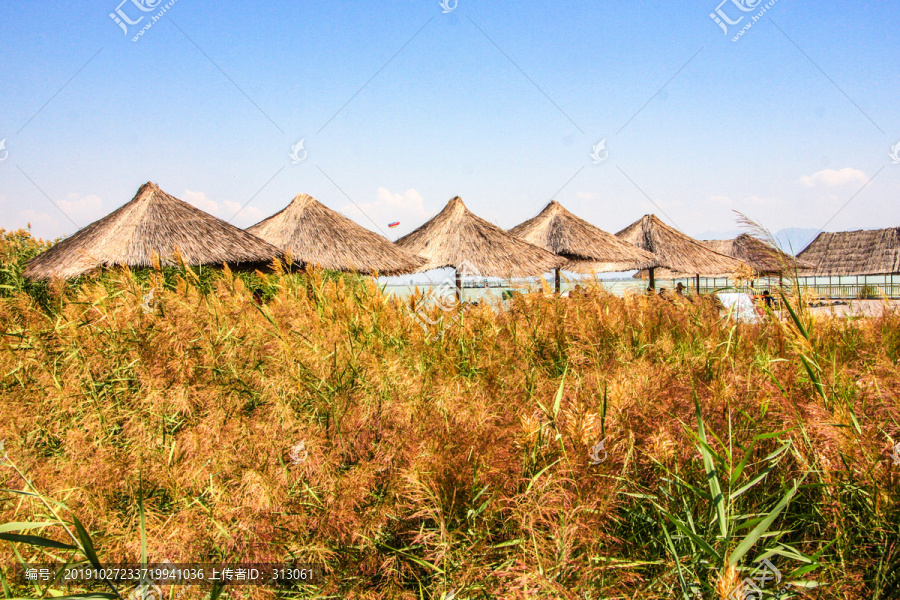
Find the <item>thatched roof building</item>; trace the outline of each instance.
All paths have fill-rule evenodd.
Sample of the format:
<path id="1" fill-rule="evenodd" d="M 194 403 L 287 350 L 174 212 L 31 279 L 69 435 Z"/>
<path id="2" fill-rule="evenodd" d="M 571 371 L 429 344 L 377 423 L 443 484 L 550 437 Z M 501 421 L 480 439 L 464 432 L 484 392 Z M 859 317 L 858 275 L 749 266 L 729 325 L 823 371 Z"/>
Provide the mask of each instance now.
<path id="1" fill-rule="evenodd" d="M 678 272 L 707 276 L 720 276 L 732 274 L 740 267 L 740 261 L 717 251 L 665 224 L 654 215 L 646 215 L 634 223 L 616 234 L 618 238 L 654 254 L 659 265 Z"/>
<path id="2" fill-rule="evenodd" d="M 514 237 L 499 227 L 471 213 L 459 197 L 453 197 L 439 214 L 417 229 L 395 242 L 401 247 L 427 259 L 420 271 L 454 266 L 463 275 L 493 276 L 507 278 L 533 276 L 548 272 L 562 265 L 565 260 L 552 253 Z"/>
<path id="3" fill-rule="evenodd" d="M 149 182 L 142 186 L 132 200 L 107 216 L 83 228 L 30 261 L 24 275 L 32 279 L 73 278 L 99 267 L 152 267 L 154 255 L 164 264 L 172 264 L 177 250 L 186 265 L 262 265 L 281 255 L 279 249 L 240 229 L 162 191 L 156 184 Z"/>
<path id="4" fill-rule="evenodd" d="M 387 239 L 361 226 L 350 219 L 328 208 L 306 193 L 295 197 L 287 207 L 274 215 L 247 229 L 251 233 L 289 253 L 294 261 L 298 263 L 318 265 L 326 269 L 371 274 L 395 275 L 415 272 L 425 263 L 424 259 L 397 246 Z"/>
<path id="5" fill-rule="evenodd" d="M 810 269 L 801 273 L 810 275 L 839 276 L 895 274 L 900 273 L 900 228 L 830 233 L 822 232 L 797 256 L 812 265 Z"/>
<path id="6" fill-rule="evenodd" d="M 509 233 L 527 242 L 568 259 L 562 268 L 569 271 L 585 273 L 625 271 L 650 267 L 657 264 L 654 255 L 619 239 L 612 234 L 602 230 L 571 213 L 555 200 L 549 203 L 538 215 L 509 230 Z"/>
<path id="7" fill-rule="evenodd" d="M 702 242 L 718 252 L 736 258 L 753 269 L 760 275 L 778 275 L 791 270 L 796 266 L 797 269 L 806 269 L 814 267 L 811 263 L 785 253 L 756 237 L 746 233 L 729 240 L 711 240 Z"/>
<path id="8" fill-rule="evenodd" d="M 762 240 L 749 234 L 742 234 L 733 239 L 719 240 L 703 240 L 703 244 L 718 252 L 736 258 L 755 271 L 758 276 L 789 274 L 793 272 L 794 266 L 799 272 L 814 267 L 811 263 L 791 256 L 773 247 Z M 693 276 L 696 274 L 673 271 L 666 269 L 659 269 L 656 273 L 657 279 L 679 279 Z M 647 277 L 646 271 L 639 272 L 638 277 Z"/>

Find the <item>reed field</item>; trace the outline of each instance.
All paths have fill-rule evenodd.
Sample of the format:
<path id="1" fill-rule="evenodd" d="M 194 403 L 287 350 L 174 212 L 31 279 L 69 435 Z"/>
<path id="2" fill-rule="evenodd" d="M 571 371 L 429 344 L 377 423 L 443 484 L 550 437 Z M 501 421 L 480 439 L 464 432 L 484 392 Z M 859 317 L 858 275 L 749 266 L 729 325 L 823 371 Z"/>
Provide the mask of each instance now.
<path id="1" fill-rule="evenodd" d="M 170 267 L 146 271 L 111 271 L 69 283 L 31 283 L 21 277 L 25 262 L 48 245 L 22 231 L 2 233 L 0 284 L 0 439 L 5 439 L 0 475 L 0 562 L 5 598 L 88 594 L 127 598 L 132 590 L 111 584 L 87 590 L 24 584 L 12 577 L 17 564 L 55 559 L 98 564 L 156 562 L 304 562 L 318 570 L 314 584 L 292 587 L 164 587 L 164 598 L 531 599 L 726 599 L 766 558 L 784 578 L 763 585 L 762 597 L 884 600 L 900 597 L 900 460 L 891 452 L 900 439 L 900 316 L 891 310 L 868 320 L 813 317 L 798 304 L 781 320 L 768 315 L 758 324 L 736 323 L 707 298 L 693 302 L 642 295 L 619 297 L 592 286 L 566 299 L 546 293 L 517 294 L 502 307 L 483 304 L 447 311 L 431 305 L 424 329 L 413 313 L 418 297 L 402 300 L 383 293 L 374 280 L 320 271 L 252 273 Z"/>

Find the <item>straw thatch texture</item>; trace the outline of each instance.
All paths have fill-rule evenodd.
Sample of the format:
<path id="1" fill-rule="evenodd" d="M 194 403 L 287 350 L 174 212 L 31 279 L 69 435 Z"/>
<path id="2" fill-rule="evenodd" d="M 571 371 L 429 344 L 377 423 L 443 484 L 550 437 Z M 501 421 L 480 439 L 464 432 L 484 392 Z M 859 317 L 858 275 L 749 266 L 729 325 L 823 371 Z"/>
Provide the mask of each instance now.
<path id="1" fill-rule="evenodd" d="M 429 221 L 411 233 L 397 240 L 398 245 L 425 258 L 427 262 L 420 270 L 453 267 L 465 275 L 491 276 L 508 278 L 539 275 L 561 266 L 566 261 L 552 253 L 514 237 L 499 227 L 471 213 L 459 197 L 452 198 L 442 211 Z"/>
<path id="2" fill-rule="evenodd" d="M 797 256 L 813 265 L 810 269 L 800 273 L 812 275 L 834 275 L 839 276 L 893 274 L 900 273 L 900 228 L 886 228 L 888 229 L 829 233 L 821 233 Z"/>
<path id="3" fill-rule="evenodd" d="M 657 261 L 652 254 L 619 239 L 613 235 L 572 214 L 556 201 L 551 201 L 537 216 L 509 230 L 509 233 L 527 242 L 568 259 L 562 268 L 569 271 L 585 273 L 625 271 L 655 266 Z"/>
<path id="4" fill-rule="evenodd" d="M 794 265 L 799 269 L 807 269 L 815 267 L 812 263 L 789 255 L 773 247 L 757 237 L 746 233 L 729 240 L 711 240 L 702 242 L 714 250 L 738 259 L 756 271 L 758 275 L 781 274 L 786 270 L 791 271 Z"/>
<path id="5" fill-rule="evenodd" d="M 705 240 L 701 242 L 716 251 L 736 258 L 751 268 L 760 276 L 771 275 L 792 274 L 794 265 L 799 272 L 813 267 L 812 263 L 791 256 L 771 246 L 762 240 L 750 234 L 742 234 L 733 239 L 721 240 Z M 658 269 L 655 275 L 657 279 L 682 279 L 695 274 L 674 271 L 666 269 Z M 640 278 L 647 278 L 647 271 L 641 271 L 636 275 Z"/>
<path id="6" fill-rule="evenodd" d="M 678 272 L 711 276 L 720 276 L 732 274 L 740 267 L 740 261 L 713 250 L 699 241 L 688 236 L 665 224 L 654 215 L 646 215 L 634 223 L 616 234 L 618 238 L 654 254 L 659 265 Z"/>
<path id="7" fill-rule="evenodd" d="M 164 192 L 154 183 L 148 182 L 142 186 L 132 200 L 107 216 L 83 228 L 30 261 L 24 275 L 32 279 L 73 278 L 98 267 L 128 266 L 133 267 L 152 267 L 154 255 L 164 264 L 173 264 L 177 250 L 185 264 L 192 266 L 230 264 L 234 265 L 266 263 L 282 254 L 277 248 L 238 228 Z"/>
<path id="8" fill-rule="evenodd" d="M 657 268 L 654 273 L 655 280 L 660 281 L 664 281 L 682 279 L 688 279 L 696 276 L 674 271 L 663 268 Z M 643 269 L 635 273 L 632 278 L 647 280 L 649 277 L 649 273 L 648 269 Z"/>
<path id="9" fill-rule="evenodd" d="M 425 263 L 424 259 L 398 247 L 387 239 L 361 226 L 350 219 L 328 208 L 309 195 L 300 194 L 283 210 L 246 230 L 251 233 L 289 253 L 295 262 L 318 265 L 325 269 L 372 274 L 396 275 L 415 272 Z"/>

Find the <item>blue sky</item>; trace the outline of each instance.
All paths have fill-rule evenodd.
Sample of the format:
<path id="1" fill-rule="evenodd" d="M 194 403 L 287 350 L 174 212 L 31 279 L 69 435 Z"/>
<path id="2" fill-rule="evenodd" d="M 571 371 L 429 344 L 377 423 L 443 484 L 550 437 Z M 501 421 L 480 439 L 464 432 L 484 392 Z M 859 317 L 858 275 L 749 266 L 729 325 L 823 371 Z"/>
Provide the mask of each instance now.
<path id="1" fill-rule="evenodd" d="M 0 141 L 0 226 L 10 230 L 30 222 L 37 236 L 67 235 L 129 201 L 141 183 L 152 179 L 170 193 L 225 218 L 245 227 L 279 210 L 297 193 L 307 192 L 365 226 L 396 238 L 424 222 L 456 194 L 476 213 L 507 229 L 537 213 L 552 197 L 601 228 L 615 232 L 651 211 L 690 234 L 735 230 L 735 209 L 775 230 L 790 227 L 835 230 L 900 226 L 900 168 L 889 155 L 900 139 L 900 85 L 895 28 L 900 9 L 895 3 L 778 0 L 736 42 L 731 39 L 766 3 L 759 0 L 727 0 L 719 9 L 732 20 L 745 17 L 726 34 L 710 19 L 718 0 L 667 3 L 460 1 L 446 14 L 437 0 L 380 2 L 266 2 L 177 0 L 135 43 L 131 38 L 167 3 L 156 0 L 116 0 L 85 3 L 8 1 L 0 5 Z M 132 20 L 145 17 L 125 34 L 109 16 L 118 8 Z M 591 148 L 605 138 L 607 159 L 594 165 Z M 305 160 L 292 165 L 291 148 L 303 139 Z"/>

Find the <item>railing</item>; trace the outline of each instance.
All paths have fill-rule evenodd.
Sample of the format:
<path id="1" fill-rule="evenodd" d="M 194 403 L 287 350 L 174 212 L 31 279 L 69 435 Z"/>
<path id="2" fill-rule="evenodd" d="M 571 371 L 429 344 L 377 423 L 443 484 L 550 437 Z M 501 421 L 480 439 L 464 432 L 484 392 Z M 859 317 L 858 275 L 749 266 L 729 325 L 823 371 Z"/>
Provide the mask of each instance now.
<path id="1" fill-rule="evenodd" d="M 800 290 L 811 290 L 817 297 L 836 299 L 863 299 L 900 298 L 900 283 L 892 284 L 854 283 L 805 285 L 801 283 Z M 765 288 L 761 287 L 751 288 L 743 286 L 738 288 L 728 288 L 728 292 L 738 292 L 756 295 L 761 294 Z M 723 286 L 714 287 L 701 285 L 700 290 L 702 295 L 722 290 Z M 775 294 L 774 286 L 770 291 Z M 691 286 L 691 292 L 695 291 Z"/>
<path id="2" fill-rule="evenodd" d="M 885 297 L 892 298 L 896 298 L 900 297 L 900 284 L 861 284 L 835 284 L 808 286 L 820 297 L 847 299 L 859 298 L 876 299 Z"/>
<path id="3" fill-rule="evenodd" d="M 879 299 L 885 297 L 896 299 L 900 298 L 900 282 L 835 282 L 829 283 L 821 280 L 817 282 L 800 282 L 801 289 L 813 291 L 820 298 L 840 299 L 844 300 L 865 298 L 870 299 Z M 721 278 L 717 281 L 701 279 L 700 294 L 709 294 L 719 291 L 747 293 L 752 296 L 757 295 L 768 289 L 772 295 L 777 296 L 777 280 L 768 281 L 758 280 L 753 288 L 746 285 L 735 288 L 727 281 Z M 541 286 L 534 282 L 512 282 L 476 280 L 462 281 L 464 290 L 468 292 L 498 294 L 504 290 L 540 290 Z M 598 282 L 614 293 L 621 294 L 626 292 L 641 293 L 646 290 L 647 281 L 609 280 Z M 452 289 L 452 283 L 444 282 L 423 283 L 419 282 L 417 286 L 422 290 L 445 288 Z M 678 282 L 657 280 L 657 289 L 664 288 L 670 293 L 674 292 Z M 687 281 L 681 280 L 684 285 L 684 294 L 689 295 L 696 293 L 694 280 Z M 393 285 L 388 287 L 412 291 L 412 285 Z M 563 281 L 563 291 L 570 290 L 576 282 Z M 790 290 L 790 284 L 785 280 L 783 284 Z M 552 288 L 552 282 L 547 284 Z"/>

